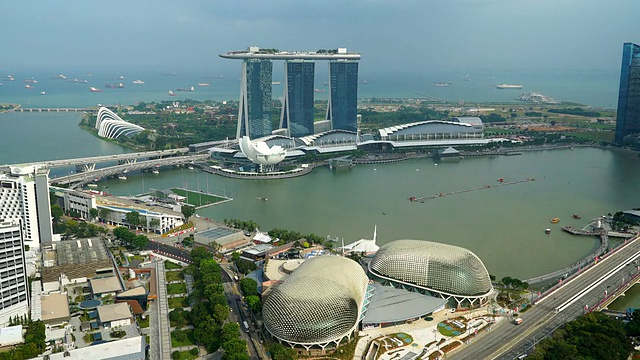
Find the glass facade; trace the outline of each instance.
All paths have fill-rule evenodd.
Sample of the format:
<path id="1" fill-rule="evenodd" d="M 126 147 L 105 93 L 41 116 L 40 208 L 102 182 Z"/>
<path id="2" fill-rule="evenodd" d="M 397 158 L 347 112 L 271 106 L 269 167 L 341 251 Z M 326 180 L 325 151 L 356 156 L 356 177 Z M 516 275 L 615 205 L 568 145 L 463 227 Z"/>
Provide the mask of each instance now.
<path id="1" fill-rule="evenodd" d="M 238 121 L 237 138 L 244 136 L 248 136 L 252 139 L 270 135 L 272 130 L 271 116 L 272 94 L 272 62 L 269 60 L 260 60 L 251 59 L 243 61 L 241 92 Z"/>
<path id="2" fill-rule="evenodd" d="M 315 63 L 310 61 L 293 60 L 285 62 L 285 88 L 284 101 L 281 119 L 281 128 L 285 128 L 289 130 L 289 136 L 294 137 L 300 137 L 310 135 L 314 133 L 314 85 Z"/>
<path id="3" fill-rule="evenodd" d="M 623 51 L 620 82 L 617 115 L 615 138 L 615 142 L 619 144 L 623 144 L 625 136 L 633 134 L 640 134 L 640 46 L 632 43 L 625 43 L 623 47 Z"/>
<path id="4" fill-rule="evenodd" d="M 330 87 L 330 93 L 329 104 L 327 112 L 327 120 L 332 120 L 332 128 L 357 132 L 357 102 L 358 80 L 358 62 L 354 61 L 329 61 Z"/>

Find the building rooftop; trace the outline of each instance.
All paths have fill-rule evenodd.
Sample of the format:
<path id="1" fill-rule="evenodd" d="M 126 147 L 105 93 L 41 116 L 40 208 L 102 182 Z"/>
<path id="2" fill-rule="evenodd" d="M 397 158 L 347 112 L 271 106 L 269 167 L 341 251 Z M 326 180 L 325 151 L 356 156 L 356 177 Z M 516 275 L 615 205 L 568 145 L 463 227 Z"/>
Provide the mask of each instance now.
<path id="1" fill-rule="evenodd" d="M 102 323 L 107 322 L 125 319 L 131 318 L 133 316 L 129 308 L 129 305 L 125 302 L 121 303 L 116 303 L 97 307 L 98 317 Z"/>
<path id="2" fill-rule="evenodd" d="M 240 230 L 222 227 L 214 227 L 194 234 L 198 237 L 196 242 L 209 244 L 214 241 L 222 245 L 233 242 L 238 240 L 233 237 L 228 236 L 243 232 Z"/>
<path id="3" fill-rule="evenodd" d="M 0 328 L 0 347 L 8 346 L 18 344 L 23 342 L 22 331 L 22 325 L 18 325 L 14 326 L 11 326 L 3 328 Z"/>
<path id="4" fill-rule="evenodd" d="M 123 339 L 66 351 L 47 355 L 50 360 L 80 360 L 91 359 L 114 360 L 141 360 L 145 359 L 145 351 L 146 343 L 143 336 L 137 336 Z M 41 355 L 35 359 L 41 360 L 45 357 Z"/>
<path id="5" fill-rule="evenodd" d="M 95 294 L 99 294 L 122 291 L 122 287 L 119 280 L 115 275 L 110 277 L 96 278 L 89 279 L 92 291 Z"/>
<path id="6" fill-rule="evenodd" d="M 147 289 L 143 286 L 139 286 L 125 291 L 118 294 L 118 298 L 119 297 L 135 296 L 146 295 L 147 293 Z"/>
<path id="7" fill-rule="evenodd" d="M 269 250 L 273 248 L 273 246 L 268 244 L 261 244 L 254 246 L 255 247 L 243 251 L 243 253 L 245 253 L 258 256 L 264 254 Z"/>
<path id="8" fill-rule="evenodd" d="M 230 59 L 240 59 L 244 60 L 249 59 L 280 60 L 359 60 L 362 56 L 358 53 L 349 53 L 346 48 L 339 48 L 335 50 L 324 52 L 299 52 L 273 51 L 273 49 L 261 49 L 257 47 L 250 47 L 249 49 L 245 50 L 229 52 L 224 54 L 220 54 L 219 57 Z"/>
<path id="9" fill-rule="evenodd" d="M 57 293 L 53 293 L 51 294 L 42 296 L 41 307 L 42 320 L 46 323 L 49 322 L 54 322 L 55 320 L 69 318 L 70 314 L 69 309 L 67 296 L 65 294 Z"/>
<path id="10" fill-rule="evenodd" d="M 374 291 L 369 303 L 363 320 L 363 324 L 374 324 L 399 322 L 418 318 L 444 308 L 448 300 L 430 296 L 378 284 L 375 283 L 370 285 Z"/>

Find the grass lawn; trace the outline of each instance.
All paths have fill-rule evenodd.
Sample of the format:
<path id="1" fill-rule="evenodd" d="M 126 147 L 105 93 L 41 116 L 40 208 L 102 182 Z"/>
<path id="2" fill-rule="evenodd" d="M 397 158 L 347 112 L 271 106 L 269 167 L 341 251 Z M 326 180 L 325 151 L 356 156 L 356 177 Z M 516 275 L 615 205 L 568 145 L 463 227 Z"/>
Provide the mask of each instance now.
<path id="1" fill-rule="evenodd" d="M 195 341 L 194 335 L 193 334 L 193 330 L 174 330 L 171 334 L 171 343 L 172 347 L 178 347 L 185 346 L 194 345 Z M 179 333 L 183 333 L 186 334 L 186 338 L 183 340 L 179 340 L 176 338 Z"/>
<path id="2" fill-rule="evenodd" d="M 224 198 L 216 196 L 194 191 L 195 190 L 188 190 L 177 188 L 172 188 L 171 191 L 178 195 L 187 197 L 187 203 L 197 207 L 213 204 L 226 200 Z"/>
<path id="3" fill-rule="evenodd" d="M 188 360 L 197 359 L 198 357 L 198 355 L 194 355 L 196 356 L 190 354 L 189 351 L 180 351 L 180 357 L 177 359 L 184 360 Z M 173 352 L 172 353 L 173 355 Z"/>
<path id="4" fill-rule="evenodd" d="M 177 281 L 179 280 L 183 280 L 183 276 L 181 272 L 177 271 L 170 271 L 166 272 L 166 278 L 167 282 Z"/>
<path id="5" fill-rule="evenodd" d="M 148 315 L 145 319 L 143 319 L 139 316 L 137 316 L 137 320 L 140 327 L 141 328 L 145 328 L 149 327 L 149 319 Z"/>
<path id="6" fill-rule="evenodd" d="M 169 308 L 172 309 L 179 307 L 188 307 L 189 305 L 187 300 L 186 297 L 177 297 L 173 298 L 169 298 L 168 301 Z"/>
<path id="7" fill-rule="evenodd" d="M 167 286 L 167 290 L 168 294 L 182 294 L 187 292 L 186 284 L 184 283 L 176 283 L 174 284 L 168 284 Z"/>
<path id="8" fill-rule="evenodd" d="M 182 266 L 179 265 L 174 263 L 167 260 L 166 262 L 165 260 L 165 269 L 170 270 L 178 269 L 182 269 Z"/>

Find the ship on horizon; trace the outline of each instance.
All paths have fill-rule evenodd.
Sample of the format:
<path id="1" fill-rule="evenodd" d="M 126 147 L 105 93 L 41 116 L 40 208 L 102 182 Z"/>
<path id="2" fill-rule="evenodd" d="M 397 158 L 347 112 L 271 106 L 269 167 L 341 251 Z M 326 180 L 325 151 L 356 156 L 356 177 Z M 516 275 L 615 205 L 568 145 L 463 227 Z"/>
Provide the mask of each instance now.
<path id="1" fill-rule="evenodd" d="M 95 87 L 90 87 L 90 92 L 101 92 L 104 91 L 100 89 Z"/>
<path id="2" fill-rule="evenodd" d="M 105 88 L 124 88 L 124 84 L 123 83 L 113 84 L 107 83 L 106 85 L 105 83 Z"/>
<path id="3" fill-rule="evenodd" d="M 522 89 L 523 87 L 523 85 L 517 84 L 500 84 L 495 86 L 498 89 Z"/>
<path id="4" fill-rule="evenodd" d="M 451 85 L 452 83 L 451 81 L 447 82 L 438 82 L 438 81 L 433 83 L 433 86 L 438 87 L 447 87 Z"/>
<path id="5" fill-rule="evenodd" d="M 141 80 L 135 80 L 131 82 L 134 84 L 145 84 L 145 82 Z"/>
<path id="6" fill-rule="evenodd" d="M 177 91 L 182 92 L 194 92 L 195 90 L 195 86 L 194 88 L 193 86 L 188 89 L 184 88 L 180 88 L 176 89 Z"/>

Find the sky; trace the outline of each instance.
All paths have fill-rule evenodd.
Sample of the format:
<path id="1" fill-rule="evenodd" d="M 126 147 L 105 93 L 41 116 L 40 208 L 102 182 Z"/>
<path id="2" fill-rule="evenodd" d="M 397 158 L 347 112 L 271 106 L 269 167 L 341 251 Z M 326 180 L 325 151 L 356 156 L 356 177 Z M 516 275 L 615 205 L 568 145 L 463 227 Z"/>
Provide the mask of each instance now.
<path id="1" fill-rule="evenodd" d="M 331 0 L 312 1 L 292 0 L 200 0 L 178 1 L 119 0 L 99 1 L 73 0 L 58 1 L 42 0 L 5 0 L 0 2 L 0 74 L 24 70 L 48 70 L 78 68 L 91 70 L 154 69 L 169 71 L 187 68 L 194 71 L 237 72 L 238 63 L 217 57 L 221 53 L 256 46 L 296 51 L 343 47 L 362 54 L 361 67 L 373 72 L 425 72 L 431 69 L 467 72 L 480 69 L 537 70 L 554 69 L 605 70 L 619 69 L 623 42 L 640 42 L 640 0 Z"/>

